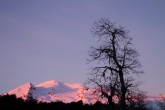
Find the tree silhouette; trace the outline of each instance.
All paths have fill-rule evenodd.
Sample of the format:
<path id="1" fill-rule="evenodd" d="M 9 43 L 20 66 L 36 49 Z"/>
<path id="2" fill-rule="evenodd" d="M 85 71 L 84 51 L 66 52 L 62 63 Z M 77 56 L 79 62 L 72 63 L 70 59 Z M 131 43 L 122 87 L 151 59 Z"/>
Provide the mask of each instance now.
<path id="1" fill-rule="evenodd" d="M 92 83 L 97 86 L 99 90 L 101 95 L 100 96 L 107 98 L 110 105 L 111 107 L 113 103 L 113 101 L 112 100 L 114 96 L 117 96 L 119 101 L 120 106 L 122 110 L 126 110 L 126 107 L 127 93 L 132 90 L 130 89 L 135 86 L 134 85 L 133 81 L 136 80 L 133 77 L 137 75 L 138 74 L 143 73 L 140 68 L 141 66 L 139 61 L 138 58 L 139 55 L 135 48 L 133 48 L 132 42 L 132 38 L 128 36 L 128 31 L 123 28 L 125 27 L 117 26 L 108 19 L 102 19 L 97 22 L 95 22 L 93 28 L 92 27 L 92 32 L 94 36 L 99 38 L 98 46 L 96 47 L 91 47 L 90 51 L 89 52 L 89 57 L 88 61 L 91 62 L 97 62 L 97 66 L 93 67 L 89 77 L 88 80 L 91 84 Z M 134 80 L 129 80 L 131 78 Z"/>

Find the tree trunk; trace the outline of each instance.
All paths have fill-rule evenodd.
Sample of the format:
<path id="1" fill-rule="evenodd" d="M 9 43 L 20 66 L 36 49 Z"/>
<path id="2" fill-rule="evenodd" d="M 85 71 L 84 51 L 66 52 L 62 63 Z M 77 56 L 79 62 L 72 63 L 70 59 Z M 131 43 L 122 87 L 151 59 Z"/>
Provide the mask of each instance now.
<path id="1" fill-rule="evenodd" d="M 114 103 L 112 100 L 112 96 L 109 96 L 108 99 L 109 106 L 110 110 L 115 110 Z"/>
<path id="2" fill-rule="evenodd" d="M 126 93 L 126 89 L 125 85 L 124 78 L 123 74 L 122 69 L 120 69 L 119 74 L 121 86 L 121 97 L 120 106 L 120 110 L 126 110 L 126 104 L 125 99 L 126 101 L 125 97 Z"/>

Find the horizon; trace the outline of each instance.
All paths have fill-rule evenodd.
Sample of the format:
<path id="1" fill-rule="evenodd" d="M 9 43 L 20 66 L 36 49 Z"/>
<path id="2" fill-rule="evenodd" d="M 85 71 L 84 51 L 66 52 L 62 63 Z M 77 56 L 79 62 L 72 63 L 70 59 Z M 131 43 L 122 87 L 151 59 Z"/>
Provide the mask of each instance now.
<path id="1" fill-rule="evenodd" d="M 97 0 L 87 1 L 89 0 L 79 1 L 74 0 L 68 1 L 50 1 L 38 0 L 20 1 L 22 0 L 11 1 L 1 0 L 0 3 L 0 58 L 0 94 L 5 93 L 27 82 L 30 82 L 35 85 L 52 79 L 63 82 L 80 83 L 85 83 L 88 76 L 87 75 L 90 71 L 91 64 L 87 64 L 88 52 L 91 46 L 95 46 L 97 43 L 97 39 L 93 37 L 90 31 L 93 23 L 101 18 L 108 18 L 117 25 L 124 26 L 129 32 L 129 36 L 133 37 L 133 45 L 138 51 L 140 55 L 139 59 L 145 74 L 137 78 L 145 83 L 140 87 L 149 94 L 164 94 L 165 92 L 164 84 L 165 70 L 164 66 L 165 64 L 165 51 L 164 47 L 165 39 L 165 21 L 164 23 L 165 15 L 165 9 L 164 5 L 165 1 L 156 1 L 152 0 L 140 1 L 109 1 L 105 0 L 101 1 Z"/>
<path id="2" fill-rule="evenodd" d="M 63 82 L 56 80 L 49 80 L 41 82 L 40 82 L 36 84 L 34 84 L 31 82 L 27 82 L 20 85 L 10 90 L 5 93 L 2 94 L 5 94 L 19 88 L 26 85 L 30 83 L 30 84 L 36 88 L 42 86 L 46 88 L 47 83 L 48 84 L 51 86 L 55 85 L 53 86 L 56 87 L 54 86 L 58 86 L 53 84 L 50 82 L 57 83 L 69 84 L 74 85 L 72 84 L 76 85 L 74 84 L 79 85 L 80 85 L 84 87 L 86 87 L 83 83 L 79 83 L 75 82 L 77 83 L 71 82 Z M 149 94 L 147 92 L 146 97 L 147 95 L 147 99 L 156 100 L 155 98 L 160 98 L 161 96 L 161 95 L 165 96 L 165 94 Z M 46 82 L 46 85 L 45 84 Z"/>
<path id="3" fill-rule="evenodd" d="M 36 85 L 31 84 L 33 83 L 28 82 L 17 87 L 11 90 L 4 94 L 4 95 L 7 94 L 12 95 L 16 95 L 17 98 L 21 98 L 25 99 L 27 98 L 23 96 L 27 96 L 27 93 L 28 95 L 29 91 L 33 91 L 34 92 L 30 92 L 31 93 L 33 94 L 35 98 L 38 97 L 37 99 L 41 101 L 43 100 L 40 100 L 40 97 L 45 97 L 45 99 L 42 101 L 51 102 L 52 100 L 52 98 L 50 101 L 49 97 L 47 100 L 46 97 L 44 96 L 49 95 L 48 93 L 52 92 L 52 95 L 59 95 L 57 94 L 62 95 L 62 94 L 64 95 L 70 93 L 68 94 L 72 94 L 73 91 L 71 90 L 76 90 L 73 92 L 79 91 L 79 95 L 82 94 L 82 95 L 86 94 L 91 94 L 92 88 L 89 88 L 87 91 L 83 92 L 85 90 L 82 88 L 86 87 L 82 84 L 80 83 L 75 83 L 61 82 L 54 80 L 50 80 L 48 81 L 42 82 Z M 161 100 L 162 95 L 165 96 L 165 94 L 146 94 L 146 98 L 145 101 L 156 101 Z M 101 99 L 99 100 L 103 101 L 106 99 Z M 85 101 L 85 103 L 90 103 L 90 101 L 88 102 Z M 69 97 L 69 95 L 66 95 L 66 97 Z M 83 99 L 84 100 L 86 100 L 87 97 Z M 91 102 L 93 102 L 93 103 L 97 100 L 95 100 Z M 54 99 L 53 100 L 57 100 L 56 98 Z M 43 92 L 45 93 L 43 96 Z M 66 101 L 70 101 L 72 100 L 68 100 Z M 39 89 L 42 88 L 42 90 Z M 87 95 L 83 96 L 85 97 Z M 32 90 L 31 88 L 32 86 Z M 62 102 L 62 99 L 61 100 Z"/>

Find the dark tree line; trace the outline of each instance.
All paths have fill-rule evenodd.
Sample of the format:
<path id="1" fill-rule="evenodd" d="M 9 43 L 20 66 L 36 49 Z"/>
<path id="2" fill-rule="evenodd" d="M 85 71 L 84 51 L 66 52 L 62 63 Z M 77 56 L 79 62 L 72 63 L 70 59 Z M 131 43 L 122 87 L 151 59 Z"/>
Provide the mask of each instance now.
<path id="1" fill-rule="evenodd" d="M 14 95 L 2 95 L 4 96 L 0 96 L 0 110 L 111 110 L 107 104 L 102 104 L 101 102 L 97 102 L 94 104 L 83 104 L 83 102 L 81 100 L 77 102 L 65 103 L 58 101 L 60 102 L 53 102 L 49 103 L 43 102 L 37 102 L 37 101 L 32 99 L 24 100 L 20 98 L 16 98 L 16 96 Z M 139 108 L 136 108 L 132 109 L 129 110 L 148 110 L 146 109 Z M 114 105 L 118 108 L 120 106 L 116 105 Z"/>
<path id="2" fill-rule="evenodd" d="M 145 97 L 145 93 L 138 88 L 138 87 L 140 83 L 136 80 L 136 76 L 142 73 L 141 69 L 141 65 L 138 59 L 139 54 L 133 46 L 132 42 L 132 38 L 128 35 L 128 31 L 124 29 L 125 28 L 121 26 L 117 26 L 108 19 L 102 19 L 97 22 L 95 22 L 93 27 L 92 30 L 93 35 L 98 38 L 98 45 L 94 47 L 91 47 L 90 51 L 89 52 L 89 57 L 88 61 L 91 62 L 96 62 L 97 65 L 92 68 L 92 72 L 89 74 L 88 83 L 94 85 L 95 89 L 94 94 L 96 94 L 100 97 L 102 98 L 106 98 L 108 102 L 110 107 L 113 110 L 117 110 L 114 106 L 115 101 L 118 100 L 118 102 L 117 102 L 120 106 L 120 110 L 127 110 L 129 105 L 130 106 L 135 106 L 135 104 L 139 103 L 139 107 L 140 106 L 144 105 L 141 103 L 144 101 Z M 114 98 L 118 98 L 116 99 L 114 101 Z"/>

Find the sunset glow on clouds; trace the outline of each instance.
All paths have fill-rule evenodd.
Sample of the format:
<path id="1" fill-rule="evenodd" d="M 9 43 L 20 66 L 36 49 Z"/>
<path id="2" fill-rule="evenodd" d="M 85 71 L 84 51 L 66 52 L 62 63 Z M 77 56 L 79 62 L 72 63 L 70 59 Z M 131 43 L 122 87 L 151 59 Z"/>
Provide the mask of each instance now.
<path id="1" fill-rule="evenodd" d="M 0 93 L 6 92 L 27 82 L 31 82 L 35 84 L 52 79 L 64 82 L 84 83 L 86 79 L 91 65 L 87 65 L 88 51 L 92 45 L 96 45 L 97 41 L 90 32 L 93 22 L 103 17 L 109 18 L 118 25 L 125 26 L 130 31 L 129 35 L 133 37 L 135 46 L 140 54 L 140 60 L 143 66 L 143 69 L 145 73 L 140 79 L 144 81 L 143 88 L 150 93 L 153 94 L 165 93 L 164 83 L 165 85 L 165 67 L 164 69 L 165 61 L 165 51 L 164 47 L 165 39 L 165 21 L 164 23 L 165 13 L 164 1 L 156 1 L 152 0 L 140 1 L 112 1 L 102 0 L 104 1 L 94 0 L 89 1 L 85 0 L 79 1 L 75 0 L 65 1 L 43 1 L 45 0 L 35 1 L 31 0 L 25 1 L 18 0 L 12 1 L 1 0 L 0 3 Z"/>

